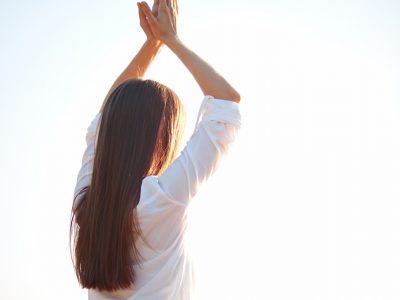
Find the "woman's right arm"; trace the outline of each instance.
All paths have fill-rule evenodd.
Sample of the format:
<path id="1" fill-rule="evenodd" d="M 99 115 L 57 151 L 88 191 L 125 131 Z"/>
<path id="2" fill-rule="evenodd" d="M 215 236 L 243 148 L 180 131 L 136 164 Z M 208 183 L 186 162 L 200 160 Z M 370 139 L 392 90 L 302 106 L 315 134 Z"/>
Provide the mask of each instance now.
<path id="1" fill-rule="evenodd" d="M 179 39 L 176 34 L 176 16 L 178 8 L 176 0 L 160 0 L 157 19 L 148 13 L 148 21 L 153 34 L 165 44 L 177 55 L 190 71 L 200 86 L 205 95 L 199 111 L 202 115 L 201 123 L 196 124 L 195 130 L 178 157 L 172 163 L 161 175 L 157 177 L 158 183 L 168 197 L 176 204 L 186 206 L 197 193 L 201 185 L 217 170 L 222 159 L 229 151 L 231 145 L 234 141 L 241 126 L 241 116 L 239 108 L 240 96 L 222 77 L 198 56 L 187 48 Z M 142 9 L 149 11 L 146 4 L 141 4 Z"/>
<path id="2" fill-rule="evenodd" d="M 230 100 L 239 103 L 240 101 L 240 95 L 230 84 L 207 63 L 195 53 L 185 46 L 181 40 L 177 37 L 174 37 L 164 42 L 177 56 L 189 70 L 197 82 L 205 95 L 211 95 L 216 98 Z"/>
<path id="3" fill-rule="evenodd" d="M 206 62 L 200 57 L 186 46 L 179 38 L 177 32 L 176 23 L 178 7 L 177 0 L 160 0 L 158 11 L 158 18 L 154 17 L 148 5 L 144 1 L 141 6 L 146 16 L 149 25 L 155 37 L 162 41 L 166 45 L 167 45 L 189 70 L 202 90 L 205 95 L 211 95 L 216 98 L 229 100 L 239 103 L 240 101 L 240 96 L 238 92 L 217 72 Z"/>

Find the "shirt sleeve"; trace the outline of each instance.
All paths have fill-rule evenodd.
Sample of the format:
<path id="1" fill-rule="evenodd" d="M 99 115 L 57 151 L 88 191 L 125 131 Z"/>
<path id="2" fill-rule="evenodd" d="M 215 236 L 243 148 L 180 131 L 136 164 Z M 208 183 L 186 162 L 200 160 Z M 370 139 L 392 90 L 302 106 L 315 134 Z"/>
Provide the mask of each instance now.
<path id="1" fill-rule="evenodd" d="M 79 194 L 83 188 L 90 185 L 92 176 L 95 151 L 95 146 L 97 138 L 98 130 L 98 126 L 101 114 L 98 112 L 88 127 L 85 138 L 86 142 L 86 148 L 83 155 L 80 169 L 78 175 L 73 197 L 74 197 L 73 209 L 79 204 L 81 198 Z"/>
<path id="2" fill-rule="evenodd" d="M 202 119 L 200 123 L 196 123 L 194 132 L 179 155 L 173 162 L 158 178 L 159 185 L 168 196 L 178 204 L 186 206 L 196 194 L 199 188 L 217 169 L 222 159 L 229 151 L 231 145 L 234 141 L 241 126 L 241 116 L 238 103 L 223 99 L 218 99 L 206 94 L 200 108 L 198 118 L 202 113 Z"/>

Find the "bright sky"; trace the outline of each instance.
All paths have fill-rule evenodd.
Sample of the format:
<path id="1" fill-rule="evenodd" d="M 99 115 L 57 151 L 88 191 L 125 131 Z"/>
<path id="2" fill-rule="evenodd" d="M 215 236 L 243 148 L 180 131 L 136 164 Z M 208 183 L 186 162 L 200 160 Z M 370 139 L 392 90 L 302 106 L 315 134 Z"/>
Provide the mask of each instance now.
<path id="1" fill-rule="evenodd" d="M 400 86 L 400 5 L 398 1 L 251 1 L 203 1 L 180 2 L 179 30 L 182 40 L 231 82 L 241 94 L 242 128 L 235 144 L 215 175 L 199 192 L 191 208 L 190 244 L 196 259 L 199 299 L 329 299 L 400 299 Z M 69 221 L 73 190 L 85 146 L 84 135 L 112 83 L 133 57 L 146 38 L 138 25 L 136 1 L 11 1 L 1 4 L 0 15 L 0 77 L 1 197 L 0 233 L 3 241 L 0 253 L 2 299 L 86 299 L 88 291 L 80 289 L 70 261 L 68 245 Z M 150 69 L 146 77 L 157 80 L 177 91 L 189 115 L 186 139 L 192 131 L 203 94 L 190 74 L 166 47 Z"/>

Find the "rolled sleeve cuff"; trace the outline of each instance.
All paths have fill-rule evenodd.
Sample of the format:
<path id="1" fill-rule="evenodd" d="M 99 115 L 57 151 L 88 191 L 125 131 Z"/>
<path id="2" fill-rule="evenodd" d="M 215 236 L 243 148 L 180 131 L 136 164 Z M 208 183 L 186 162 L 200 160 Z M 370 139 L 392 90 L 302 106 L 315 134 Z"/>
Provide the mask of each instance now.
<path id="1" fill-rule="evenodd" d="M 207 96 L 208 98 L 204 105 L 204 110 L 202 120 L 210 120 L 219 121 L 232 124 L 239 128 L 241 127 L 241 115 L 239 107 L 239 104 L 233 101 L 223 99 L 215 98 L 212 96 Z"/>

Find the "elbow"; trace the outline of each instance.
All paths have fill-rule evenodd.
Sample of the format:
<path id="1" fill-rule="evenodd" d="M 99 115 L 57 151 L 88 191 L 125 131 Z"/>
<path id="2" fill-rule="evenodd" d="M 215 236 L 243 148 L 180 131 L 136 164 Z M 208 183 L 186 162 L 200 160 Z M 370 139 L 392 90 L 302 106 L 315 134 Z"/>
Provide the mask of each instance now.
<path id="1" fill-rule="evenodd" d="M 222 99 L 238 103 L 240 103 L 241 97 L 239 93 L 235 90 L 232 88 L 227 89 L 222 91 L 213 92 L 209 92 L 205 91 L 204 94 L 205 95 L 212 95 L 216 98 Z"/>
<path id="2" fill-rule="evenodd" d="M 241 97 L 239 93 L 236 91 L 234 89 L 230 98 L 233 101 L 237 103 L 240 103 Z"/>

